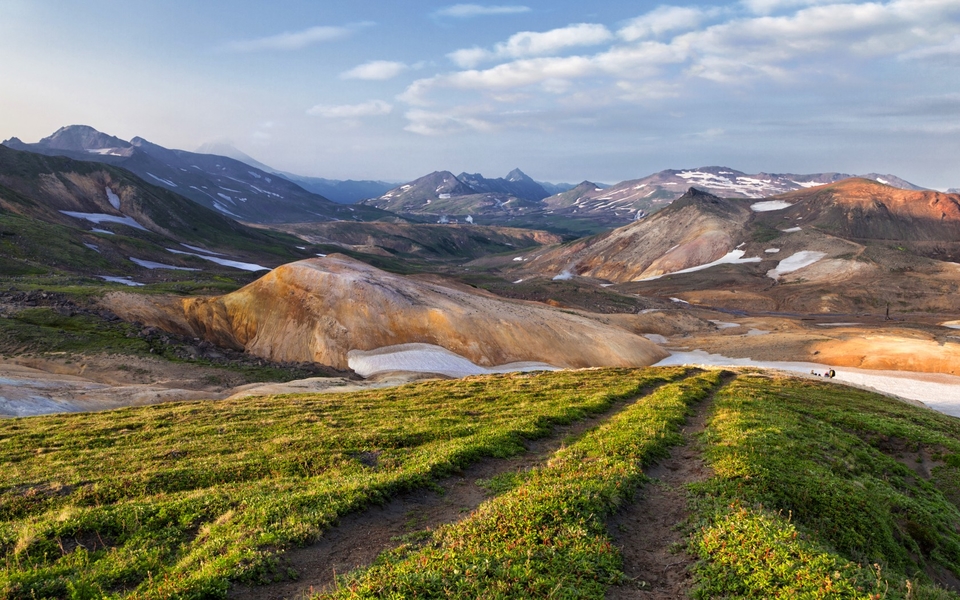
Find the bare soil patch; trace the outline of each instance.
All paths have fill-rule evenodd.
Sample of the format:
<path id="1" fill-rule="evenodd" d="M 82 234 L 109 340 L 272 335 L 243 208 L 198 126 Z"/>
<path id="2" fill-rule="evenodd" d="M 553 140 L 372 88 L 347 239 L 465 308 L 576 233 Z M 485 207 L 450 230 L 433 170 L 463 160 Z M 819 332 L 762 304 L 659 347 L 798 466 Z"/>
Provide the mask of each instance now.
<path id="1" fill-rule="evenodd" d="M 623 571 L 627 579 L 624 583 L 609 588 L 605 598 L 611 600 L 636 599 L 670 600 L 687 597 L 692 587 L 693 580 L 690 568 L 696 559 L 681 549 L 686 533 L 682 530 L 690 515 L 685 488 L 689 484 L 710 478 L 711 471 L 702 458 L 702 449 L 695 436 L 704 430 L 711 402 L 709 398 L 697 405 L 694 413 L 682 430 L 684 445 L 673 447 L 668 457 L 647 470 L 646 475 L 654 480 L 639 491 L 635 502 L 625 506 L 608 521 L 608 530 L 624 559 Z"/>

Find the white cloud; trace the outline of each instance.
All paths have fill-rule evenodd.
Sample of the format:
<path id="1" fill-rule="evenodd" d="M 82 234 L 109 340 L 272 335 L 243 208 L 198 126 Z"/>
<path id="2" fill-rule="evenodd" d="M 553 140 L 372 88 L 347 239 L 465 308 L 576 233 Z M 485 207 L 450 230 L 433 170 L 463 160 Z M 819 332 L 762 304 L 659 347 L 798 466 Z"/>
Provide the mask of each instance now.
<path id="1" fill-rule="evenodd" d="M 248 40 L 230 42 L 222 46 L 224 50 L 235 52 L 251 52 L 265 50 L 295 50 L 319 43 L 339 40 L 348 37 L 358 28 L 371 25 L 368 21 L 348 26 L 317 26 L 295 32 L 286 32 L 271 36 Z"/>
<path id="2" fill-rule="evenodd" d="M 590 46 L 600 44 L 610 40 L 614 37 L 604 25 L 581 23 L 543 32 L 520 32 L 510 37 L 507 41 L 496 44 L 493 50 L 487 50 L 480 48 L 460 49 L 448 55 L 459 67 L 471 68 L 484 61 L 550 55 L 571 47 Z"/>
<path id="3" fill-rule="evenodd" d="M 418 109 L 414 109 L 407 112 L 404 116 L 410 121 L 404 129 L 410 132 L 430 136 L 443 135 L 468 131 L 479 131 L 483 132 L 490 131 L 494 128 L 493 124 L 474 115 L 467 114 L 466 110 L 462 109 L 446 112 L 434 112 Z"/>
<path id="4" fill-rule="evenodd" d="M 385 115 L 391 113 L 393 108 L 391 104 L 378 100 L 374 100 L 368 102 L 351 105 L 317 105 L 307 110 L 307 114 L 313 116 L 320 116 L 325 118 L 348 119 L 356 119 L 361 117 Z"/>
<path id="5" fill-rule="evenodd" d="M 375 60 L 357 66 L 340 74 L 340 78 L 345 79 L 378 80 L 388 80 L 411 68 L 403 62 Z"/>
<path id="6" fill-rule="evenodd" d="M 464 18 L 470 18 L 480 16 L 496 15 L 517 14 L 529 12 L 531 11 L 530 7 L 519 5 L 510 5 L 488 6 L 473 4 L 459 4 L 442 8 L 436 11 L 434 15 L 443 17 Z"/>
<path id="7" fill-rule="evenodd" d="M 627 41 L 635 41 L 641 39 L 659 37 L 668 32 L 689 31 L 699 26 L 711 14 L 694 7 L 661 6 L 646 14 L 631 20 L 617 32 L 619 37 Z M 713 15 L 718 11 L 714 10 Z"/>

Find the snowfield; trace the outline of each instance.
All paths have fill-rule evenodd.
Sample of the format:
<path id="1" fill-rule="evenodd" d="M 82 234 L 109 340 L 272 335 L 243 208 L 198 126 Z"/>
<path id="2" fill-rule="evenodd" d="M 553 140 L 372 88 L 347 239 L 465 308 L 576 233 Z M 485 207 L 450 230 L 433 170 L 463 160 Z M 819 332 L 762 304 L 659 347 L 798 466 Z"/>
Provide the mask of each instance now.
<path id="1" fill-rule="evenodd" d="M 235 268 L 247 271 L 251 271 L 270 270 L 270 268 L 256 264 L 237 261 L 220 258 L 192 252 L 187 252 L 169 248 L 166 248 L 167 251 L 176 254 L 195 256 L 221 265 Z"/>
<path id="2" fill-rule="evenodd" d="M 826 256 L 824 252 L 810 251 L 800 251 L 780 261 L 777 267 L 768 271 L 767 276 L 777 280 L 780 275 L 798 270 L 811 265 L 817 262 Z"/>
<path id="3" fill-rule="evenodd" d="M 950 375 L 901 371 L 886 371 L 839 367 L 815 363 L 801 362 L 760 361 L 747 358 L 731 358 L 698 350 L 690 352 L 677 352 L 653 366 L 698 365 L 724 367 L 752 367 L 773 369 L 795 373 L 809 374 L 813 371 L 821 375 L 831 368 L 837 373 L 834 378 L 825 380 L 844 384 L 919 402 L 937 411 L 951 416 L 960 417 L 960 377 Z"/>
<path id="4" fill-rule="evenodd" d="M 755 212 L 764 212 L 780 210 L 788 208 L 792 206 L 792 204 L 782 201 L 771 200 L 773 201 L 765 201 L 754 203 L 749 207 Z"/>
<path id="5" fill-rule="evenodd" d="M 108 222 L 123 224 L 145 231 L 148 230 L 131 217 L 126 216 L 124 217 L 99 213 L 88 213 L 60 210 L 61 213 L 71 217 L 90 221 L 97 224 Z"/>
<path id="6" fill-rule="evenodd" d="M 673 272 L 640 279 L 639 281 L 646 281 L 655 280 L 667 275 L 671 275 L 689 273 L 704 270 L 722 264 L 743 264 L 761 262 L 761 257 L 743 258 L 745 251 L 741 250 L 733 250 L 722 257 L 709 263 L 688 268 Z"/>
<path id="7" fill-rule="evenodd" d="M 558 370 L 558 368 L 545 363 L 531 362 L 520 362 L 490 367 L 482 367 L 459 355 L 439 346 L 420 343 L 409 343 L 384 347 L 370 351 L 352 350 L 348 353 L 348 366 L 362 376 L 367 377 L 380 373 L 395 371 L 407 371 L 439 374 L 453 377 L 522 371 Z"/>

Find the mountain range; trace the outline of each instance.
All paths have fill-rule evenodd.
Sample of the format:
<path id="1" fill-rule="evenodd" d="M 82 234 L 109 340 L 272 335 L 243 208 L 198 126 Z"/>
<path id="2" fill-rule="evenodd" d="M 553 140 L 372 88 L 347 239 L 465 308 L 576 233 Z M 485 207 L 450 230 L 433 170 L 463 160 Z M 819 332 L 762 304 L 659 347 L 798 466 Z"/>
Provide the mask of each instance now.
<path id="1" fill-rule="evenodd" d="M 0 146 L 0 266 L 6 275 L 54 272 L 106 277 L 133 285 L 127 278 L 134 276 L 143 281 L 161 280 L 176 272 L 193 274 L 266 270 L 280 264 L 314 255 L 302 239 L 286 234 L 248 227 L 222 213 L 207 208 L 161 186 L 152 185 L 120 167 L 59 156 L 47 156 Z"/>
<path id="2" fill-rule="evenodd" d="M 18 150 L 53 156 L 65 156 L 79 160 L 99 162 L 121 167 L 149 182 L 188 198 L 199 204 L 235 219 L 256 223 L 352 220 L 369 221 L 393 217 L 387 213 L 368 207 L 343 206 L 306 189 L 273 172 L 224 156 L 167 149 L 137 136 L 128 142 L 81 124 L 63 128 L 33 144 L 27 144 L 15 137 L 4 141 L 2 145 Z"/>
<path id="3" fill-rule="evenodd" d="M 723 198 L 694 188 L 654 215 L 609 232 L 567 244 L 499 259 L 507 270 L 506 277 L 526 281 L 535 276 L 562 279 L 583 277 L 608 284 L 620 284 L 621 291 L 648 296 L 670 297 L 732 310 L 787 310 L 795 312 L 848 312 L 891 304 L 901 309 L 933 312 L 960 310 L 957 293 L 960 289 L 960 194 L 900 189 L 866 178 L 854 178 L 765 198 Z"/>

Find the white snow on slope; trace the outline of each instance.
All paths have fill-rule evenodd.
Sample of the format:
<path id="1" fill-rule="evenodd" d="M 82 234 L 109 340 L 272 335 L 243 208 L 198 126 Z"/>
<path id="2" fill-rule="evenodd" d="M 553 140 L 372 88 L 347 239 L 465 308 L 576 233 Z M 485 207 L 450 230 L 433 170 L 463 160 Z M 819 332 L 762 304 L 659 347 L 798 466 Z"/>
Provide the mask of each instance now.
<path id="1" fill-rule="evenodd" d="M 120 199 L 118 195 L 109 187 L 105 187 L 105 192 L 108 199 L 112 207 L 118 210 L 120 209 Z"/>
<path id="2" fill-rule="evenodd" d="M 638 281 L 646 281 L 658 279 L 666 275 L 671 275 L 689 273 L 704 270 L 722 264 L 741 264 L 761 262 L 761 257 L 743 258 L 745 250 L 733 250 L 722 257 L 709 263 L 688 268 L 673 272 L 641 279 Z"/>
<path id="3" fill-rule="evenodd" d="M 91 232 L 110 235 L 115 235 L 114 232 L 102 229 L 97 228 L 93 228 L 92 227 Z"/>
<path id="4" fill-rule="evenodd" d="M 770 201 L 765 201 L 754 203 L 749 207 L 755 212 L 766 212 L 780 210 L 788 208 L 793 205 L 784 201 L 772 200 Z"/>
<path id="5" fill-rule="evenodd" d="M 161 178 L 148 172 L 146 174 L 158 181 L 167 185 L 171 187 L 177 187 L 177 185 L 171 181 L 166 179 Z"/>
<path id="6" fill-rule="evenodd" d="M 922 402 L 934 410 L 951 416 L 960 417 L 960 377 L 950 375 L 901 371 L 883 371 L 831 366 L 817 363 L 798 362 L 758 361 L 748 358 L 731 358 L 716 354 L 709 354 L 701 349 L 690 352 L 674 353 L 654 366 L 697 365 L 728 367 L 740 366 L 775 369 L 791 372 L 809 374 L 811 370 L 819 372 L 832 368 L 837 372 L 834 378 L 824 380 L 851 385 Z"/>
<path id="7" fill-rule="evenodd" d="M 367 377 L 379 373 L 391 371 L 406 371 L 441 374 L 453 377 L 522 371 L 557 370 L 557 367 L 544 363 L 532 362 L 520 362 L 490 367 L 483 367 L 475 364 L 469 360 L 442 347 L 430 344 L 416 343 L 409 343 L 384 347 L 369 351 L 351 350 L 348 354 L 348 366 L 362 376 Z"/>
<path id="8" fill-rule="evenodd" d="M 782 230 L 783 233 L 787 233 L 798 232 L 802 230 L 802 228 L 798 226 Z"/>
<path id="9" fill-rule="evenodd" d="M 720 320 L 708 320 L 712 323 L 719 329 L 724 329 L 740 327 L 741 325 L 737 323 L 718 321 Z"/>
<path id="10" fill-rule="evenodd" d="M 149 269 L 169 269 L 173 270 L 196 271 L 200 269 L 169 265 L 148 260 L 138 259 L 133 257 L 129 257 L 129 260 L 142 267 Z"/>
<path id="11" fill-rule="evenodd" d="M 129 286 L 142 286 L 146 284 L 133 281 L 128 277 L 104 276 L 97 276 L 109 282 L 120 283 Z"/>
<path id="12" fill-rule="evenodd" d="M 769 248 L 764 250 L 764 252 L 769 254 L 778 253 L 780 252 L 780 248 Z"/>
<path id="13" fill-rule="evenodd" d="M 211 251 L 184 243 L 181 243 L 181 245 L 189 249 L 194 251 L 216 256 L 223 256 L 223 254 L 221 253 Z M 297 248 L 302 249 L 300 250 L 304 250 L 307 248 L 298 246 Z"/>
<path id="14" fill-rule="evenodd" d="M 214 208 L 221 212 L 240 219 L 243 218 L 233 213 L 227 209 L 221 204 L 215 201 L 213 204 Z"/>
<path id="15" fill-rule="evenodd" d="M 212 256 L 166 248 L 166 250 L 172 253 L 178 254 L 195 256 L 221 265 L 248 271 L 270 270 L 269 268 L 256 264 L 225 259 Z"/>
<path id="16" fill-rule="evenodd" d="M 826 254 L 822 252 L 812 251 L 800 251 L 780 261 L 777 267 L 768 271 L 767 276 L 777 280 L 781 274 L 792 272 L 811 265 L 824 258 Z"/>
<path id="17" fill-rule="evenodd" d="M 147 231 L 147 229 L 130 217 L 121 217 L 112 215 L 97 213 L 88 213 L 60 210 L 61 213 L 75 218 L 87 220 L 97 224 L 108 222 L 123 224 L 142 230 Z"/>

